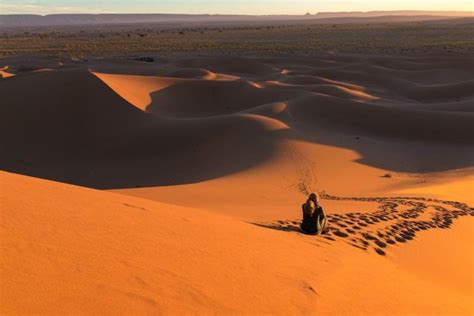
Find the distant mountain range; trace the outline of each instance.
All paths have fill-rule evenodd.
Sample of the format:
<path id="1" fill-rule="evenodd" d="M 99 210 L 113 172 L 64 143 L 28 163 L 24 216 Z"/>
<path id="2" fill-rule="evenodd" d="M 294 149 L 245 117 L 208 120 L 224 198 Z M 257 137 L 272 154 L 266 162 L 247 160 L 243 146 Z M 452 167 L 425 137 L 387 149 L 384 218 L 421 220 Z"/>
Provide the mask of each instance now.
<path id="1" fill-rule="evenodd" d="M 420 17 L 420 20 L 431 20 L 435 17 L 474 17 L 473 12 L 421 11 L 372 11 L 368 12 L 321 12 L 316 14 L 294 15 L 219 15 L 202 14 L 200 15 L 176 14 L 68 14 L 34 15 L 18 14 L 20 15 L 0 15 L 0 27 L 10 27 L 21 26 L 25 27 L 34 26 L 86 25 L 127 24 L 160 23 L 173 23 L 190 22 L 194 23 L 221 22 L 254 22 L 277 21 L 303 21 L 321 19 L 364 18 L 391 17 L 405 17 L 409 20 L 416 20 L 415 17 Z"/>
<path id="2" fill-rule="evenodd" d="M 474 17 L 474 11 L 425 11 L 403 10 L 397 11 L 378 11 L 360 12 L 356 11 L 352 12 L 322 12 L 318 13 L 313 17 L 322 18 L 329 18 L 352 17 L 370 17 L 393 16 L 429 16 L 452 17 Z"/>

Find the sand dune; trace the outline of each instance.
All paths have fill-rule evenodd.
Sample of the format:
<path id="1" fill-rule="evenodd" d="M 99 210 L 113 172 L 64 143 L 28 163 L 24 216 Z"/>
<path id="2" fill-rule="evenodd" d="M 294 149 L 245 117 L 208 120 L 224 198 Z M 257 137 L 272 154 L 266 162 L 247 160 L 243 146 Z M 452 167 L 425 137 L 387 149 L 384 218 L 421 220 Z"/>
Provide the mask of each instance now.
<path id="1" fill-rule="evenodd" d="M 2 190 L 2 295 L 0 310 L 4 313 L 153 313 L 404 314 L 420 311 L 433 314 L 473 314 L 471 242 L 473 193 L 474 77 L 472 58 L 433 56 L 419 57 L 330 54 L 318 57 L 239 58 L 235 57 L 166 58 L 150 65 L 130 60 L 108 58 L 59 63 L 49 59 L 29 60 L 27 69 L 17 60 L 3 70 L 16 76 L 0 79 L 0 167 Z M 302 235 L 298 230 L 301 204 L 310 191 L 320 192 L 331 223 L 331 234 L 322 238 Z M 98 189 L 110 189 L 115 193 L 68 185 L 63 182 Z"/>
<path id="2" fill-rule="evenodd" d="M 168 117 L 183 117 L 188 118 L 214 116 L 234 113 L 268 103 L 293 98 L 299 95 L 299 91 L 283 90 L 269 88 L 262 91 L 262 86 L 250 81 L 240 80 L 209 80 L 173 79 L 158 77 L 136 77 L 101 74 L 96 75 L 128 101 L 138 107 L 144 109 L 148 112 L 155 113 L 159 116 Z M 130 97 L 132 92 L 140 95 L 141 97 Z M 230 94 L 234 97 L 229 98 Z"/>
<path id="3" fill-rule="evenodd" d="M 9 72 L 8 73 L 8 68 L 10 67 L 6 66 L 0 69 L 0 78 L 8 78 L 14 76 L 14 74 L 13 74 Z"/>
<path id="4" fill-rule="evenodd" d="M 321 239 L 293 233 L 285 228 L 274 230 L 199 210 L 192 209 L 15 175 L 3 172 L 2 202 L 2 312 L 10 314 L 74 312 L 81 313 L 202 313 L 207 312 L 232 313 L 310 313 L 317 310 L 323 313 L 350 313 L 363 310 L 367 313 L 388 312 L 392 314 L 404 314 L 414 308 L 435 313 L 453 313 L 468 314 L 472 307 L 469 265 L 462 265 L 467 270 L 458 270 L 456 278 L 440 275 L 434 280 L 413 274 L 409 256 L 416 256 L 414 249 L 399 259 L 396 254 L 388 259 L 375 255 L 369 255 L 345 242 L 342 232 Z M 457 235 L 455 239 L 458 245 L 469 245 L 473 235 Z M 433 242 L 422 240 L 412 242 L 412 248 L 419 249 Z M 440 231 L 437 236 L 450 236 L 454 233 Z M 334 216 L 335 226 L 345 216 Z M 371 226 L 370 216 L 360 220 Z M 413 235 L 407 234 L 404 243 L 409 243 Z M 450 255 L 453 248 L 447 248 L 445 255 Z M 473 224 L 465 218 L 463 225 Z M 455 253 L 468 250 L 455 249 Z"/>
<path id="5" fill-rule="evenodd" d="M 31 173 L 41 177 L 54 178 L 63 181 L 98 187 L 131 187 L 196 181 L 240 170 L 266 158 L 274 148 L 272 131 L 260 121 L 248 116 L 239 116 L 188 122 L 159 119 L 143 112 L 124 101 L 91 73 L 80 70 L 29 74 L 5 82 L 2 87 L 6 106 L 1 108 L 2 126 L 2 145 L 6 153 L 2 158 L 2 167 L 6 169 L 12 168 L 21 173 Z M 33 86 L 27 95 L 11 92 L 24 84 Z M 242 161 L 236 164 L 231 158 L 242 154 Z M 65 174 L 62 163 L 70 166 Z M 82 92 L 95 90 L 96 95 Z M 247 140 L 257 134 L 251 144 Z M 199 166 L 194 165 L 193 161 L 202 161 Z M 47 119 L 48 113 L 56 113 L 49 116 L 52 120 Z M 111 156 L 116 161 L 110 165 Z M 32 108 L 28 104 L 39 104 Z M 37 160 L 44 162 L 36 165 Z M 135 168 L 129 169 L 131 163 Z"/>

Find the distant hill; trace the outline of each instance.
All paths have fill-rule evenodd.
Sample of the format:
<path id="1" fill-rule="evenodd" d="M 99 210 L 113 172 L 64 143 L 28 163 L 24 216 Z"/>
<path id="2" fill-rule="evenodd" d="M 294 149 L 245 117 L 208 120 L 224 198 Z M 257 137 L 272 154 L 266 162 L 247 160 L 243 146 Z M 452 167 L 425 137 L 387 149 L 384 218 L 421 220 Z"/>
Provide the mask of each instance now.
<path id="1" fill-rule="evenodd" d="M 0 27 L 12 27 L 21 26 L 25 27 L 36 26 L 84 25 L 130 24 L 157 23 L 179 23 L 188 22 L 193 23 L 248 22 L 289 21 L 307 21 L 314 20 L 350 18 L 405 17 L 405 20 L 431 20 L 435 17 L 472 17 L 474 12 L 454 12 L 432 11 L 373 11 L 369 12 L 321 12 L 316 14 L 294 15 L 214 15 L 206 14 L 198 15 L 176 14 L 54 14 L 42 16 L 43 15 L 0 15 Z M 392 18 L 387 20 L 395 20 Z"/>
<path id="2" fill-rule="evenodd" d="M 378 11 L 360 12 L 356 11 L 352 12 L 320 12 L 313 16 L 319 18 L 330 18 L 353 17 L 371 17 L 394 16 L 431 16 L 454 17 L 474 17 L 474 12 L 464 11 L 426 11 L 404 10 L 398 11 Z"/>

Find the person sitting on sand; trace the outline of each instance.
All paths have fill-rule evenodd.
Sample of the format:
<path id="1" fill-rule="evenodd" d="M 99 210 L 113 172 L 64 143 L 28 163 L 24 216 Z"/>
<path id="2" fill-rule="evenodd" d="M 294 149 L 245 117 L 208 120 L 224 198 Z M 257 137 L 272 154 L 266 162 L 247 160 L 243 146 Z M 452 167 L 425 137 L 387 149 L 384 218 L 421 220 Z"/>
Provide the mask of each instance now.
<path id="1" fill-rule="evenodd" d="M 319 203 L 320 199 L 318 193 L 311 193 L 307 199 L 306 203 L 302 204 L 303 218 L 301 226 L 302 231 L 308 234 L 324 234 L 328 232 L 328 228 L 327 219 L 322 208 Z"/>

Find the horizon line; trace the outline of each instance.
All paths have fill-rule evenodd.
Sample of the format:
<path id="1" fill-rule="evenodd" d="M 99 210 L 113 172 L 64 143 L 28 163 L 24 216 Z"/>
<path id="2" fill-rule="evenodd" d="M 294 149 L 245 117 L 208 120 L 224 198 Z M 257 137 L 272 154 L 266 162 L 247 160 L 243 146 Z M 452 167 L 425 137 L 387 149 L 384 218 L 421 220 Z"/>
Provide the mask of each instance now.
<path id="1" fill-rule="evenodd" d="M 366 13 L 389 12 L 417 12 L 424 13 L 422 12 L 439 13 L 465 13 L 474 14 L 474 10 L 467 11 L 465 10 L 420 10 L 400 9 L 398 10 L 380 10 L 358 11 L 320 11 L 313 13 L 309 12 L 298 14 L 250 14 L 228 13 L 188 13 L 166 12 L 155 12 L 151 13 L 139 12 L 75 12 L 53 13 L 14 13 L 0 14 L 0 16 L 13 15 L 35 15 L 39 16 L 62 15 L 130 15 L 154 15 L 158 14 L 165 15 L 183 15 L 196 16 L 200 15 L 219 16 L 219 15 L 226 16 L 274 16 L 302 16 L 309 15 L 314 16 L 320 14 L 329 13 L 333 14 L 338 13 L 342 14 L 353 13 Z"/>

